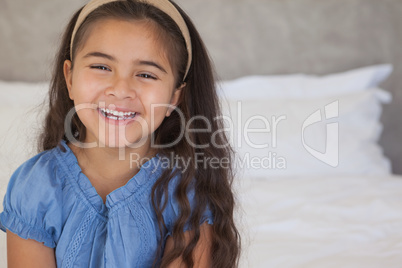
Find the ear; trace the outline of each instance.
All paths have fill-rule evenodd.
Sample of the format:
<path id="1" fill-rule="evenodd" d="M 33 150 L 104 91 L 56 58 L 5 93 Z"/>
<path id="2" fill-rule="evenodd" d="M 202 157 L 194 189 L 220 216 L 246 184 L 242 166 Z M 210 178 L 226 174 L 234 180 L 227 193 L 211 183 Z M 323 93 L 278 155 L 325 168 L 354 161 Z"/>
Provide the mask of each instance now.
<path id="1" fill-rule="evenodd" d="M 72 87 L 72 71 L 71 69 L 72 63 L 70 60 L 66 60 L 64 61 L 63 70 L 65 79 L 67 87 L 69 94 L 70 99 L 73 100 Z"/>
<path id="2" fill-rule="evenodd" d="M 179 103 L 180 97 L 184 87 L 186 86 L 186 83 L 183 83 L 179 88 L 175 89 L 175 91 L 171 99 L 170 105 L 171 105 L 168 109 L 166 113 L 166 116 L 169 117 L 173 111 L 177 106 Z M 172 107 L 173 106 L 175 107 Z"/>

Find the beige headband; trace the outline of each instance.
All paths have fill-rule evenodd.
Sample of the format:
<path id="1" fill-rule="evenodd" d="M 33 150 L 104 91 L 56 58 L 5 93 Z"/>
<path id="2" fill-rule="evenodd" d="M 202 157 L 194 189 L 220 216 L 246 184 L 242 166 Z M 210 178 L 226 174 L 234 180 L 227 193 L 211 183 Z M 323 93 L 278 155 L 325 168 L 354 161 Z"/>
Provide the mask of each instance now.
<path id="1" fill-rule="evenodd" d="M 159 9 L 171 17 L 179 27 L 185 40 L 188 54 L 188 58 L 187 65 L 185 73 L 183 80 L 184 81 L 188 73 L 191 64 L 192 58 L 192 50 L 190 34 L 186 24 L 183 18 L 179 12 L 176 8 L 170 1 L 166 0 L 137 0 L 138 2 L 142 2 L 153 6 Z M 93 11 L 97 8 L 107 3 L 118 1 L 123 1 L 121 0 L 91 0 L 82 10 L 78 18 L 73 31 L 71 39 L 70 50 L 70 56 L 72 61 L 72 49 L 75 36 L 77 31 L 87 16 Z"/>

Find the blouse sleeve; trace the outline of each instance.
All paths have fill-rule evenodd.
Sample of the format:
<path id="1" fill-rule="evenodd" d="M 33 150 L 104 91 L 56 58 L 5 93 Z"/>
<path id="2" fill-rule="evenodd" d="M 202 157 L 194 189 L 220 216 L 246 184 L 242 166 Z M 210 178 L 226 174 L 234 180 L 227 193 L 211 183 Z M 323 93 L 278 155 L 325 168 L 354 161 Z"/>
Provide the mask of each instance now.
<path id="1" fill-rule="evenodd" d="M 5 197 L 4 196 L 3 207 L 4 211 L 0 215 L 0 229 L 4 231 L 8 230 L 25 239 L 33 239 L 39 242 L 43 242 L 45 246 L 53 248 L 56 246 L 56 237 L 60 234 L 61 218 L 60 200 L 62 196 L 60 192 L 62 188 L 59 185 L 56 179 L 54 166 L 47 155 L 38 155 L 32 158 L 20 166 L 14 173 L 10 179 Z"/>
<path id="2" fill-rule="evenodd" d="M 173 227 L 180 214 L 180 208 L 179 204 L 175 195 L 175 191 L 178 183 L 178 179 L 176 178 L 172 180 L 169 186 L 169 195 L 168 202 L 166 208 L 163 213 L 164 220 L 167 228 L 169 232 L 165 236 L 171 235 L 172 231 L 173 231 Z M 202 215 L 199 223 L 200 225 L 206 222 L 212 226 L 214 218 L 212 212 L 208 206 L 205 210 Z M 188 198 L 192 213 L 194 210 L 194 204 L 195 202 L 194 198 L 195 192 L 193 187 L 188 187 L 190 188 L 187 193 Z M 190 230 L 189 222 L 187 222 L 184 227 L 184 232 Z"/>

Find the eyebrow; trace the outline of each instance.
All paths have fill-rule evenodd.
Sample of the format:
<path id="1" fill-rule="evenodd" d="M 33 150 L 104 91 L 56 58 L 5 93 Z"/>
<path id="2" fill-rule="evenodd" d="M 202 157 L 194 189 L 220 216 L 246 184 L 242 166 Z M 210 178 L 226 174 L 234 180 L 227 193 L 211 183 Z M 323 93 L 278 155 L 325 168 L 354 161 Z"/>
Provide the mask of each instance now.
<path id="1" fill-rule="evenodd" d="M 104 58 L 114 62 L 118 61 L 113 56 L 100 52 L 91 52 L 87 54 L 82 58 L 97 57 Z M 137 60 L 139 61 L 135 61 L 136 64 L 143 65 L 152 66 L 157 68 L 163 72 L 167 74 L 167 71 L 159 64 L 153 61 Z"/>
<path id="2" fill-rule="evenodd" d="M 138 61 L 139 65 L 145 65 L 152 66 L 157 68 L 163 72 L 167 74 L 167 71 L 160 65 L 155 62 L 151 61 Z"/>
<path id="3" fill-rule="evenodd" d="M 105 58 L 111 61 L 116 61 L 116 59 L 112 56 L 104 53 L 98 52 L 91 52 L 87 54 L 82 58 L 96 57 Z"/>

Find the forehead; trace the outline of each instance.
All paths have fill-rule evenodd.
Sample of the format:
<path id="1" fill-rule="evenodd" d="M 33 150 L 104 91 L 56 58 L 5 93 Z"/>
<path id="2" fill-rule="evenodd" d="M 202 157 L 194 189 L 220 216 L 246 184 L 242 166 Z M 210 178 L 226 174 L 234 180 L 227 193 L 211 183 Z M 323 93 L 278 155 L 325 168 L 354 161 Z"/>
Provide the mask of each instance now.
<path id="1" fill-rule="evenodd" d="M 133 56 L 139 54 L 164 58 L 162 59 L 167 60 L 167 50 L 160 30 L 156 23 L 150 20 L 129 20 L 107 19 L 101 19 L 90 24 L 84 34 L 81 45 L 77 53 L 78 54 L 83 51 L 96 49 L 101 50 L 104 52 L 113 52 L 117 54 L 123 53 L 127 57 Z"/>

